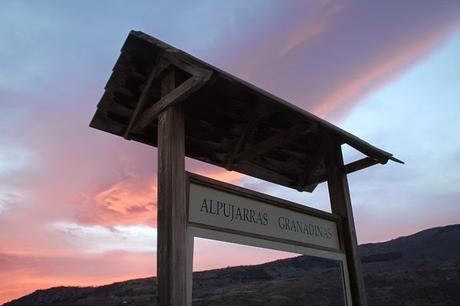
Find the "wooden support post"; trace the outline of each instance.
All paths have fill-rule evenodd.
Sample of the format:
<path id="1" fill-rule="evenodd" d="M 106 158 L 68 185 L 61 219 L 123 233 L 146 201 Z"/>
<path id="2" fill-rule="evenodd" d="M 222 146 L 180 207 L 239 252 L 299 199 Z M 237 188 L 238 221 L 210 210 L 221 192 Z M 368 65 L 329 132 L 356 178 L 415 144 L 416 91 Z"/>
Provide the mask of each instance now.
<path id="1" fill-rule="evenodd" d="M 158 213 L 157 221 L 158 227 L 157 248 L 158 306 L 186 306 L 186 206 L 184 140 L 184 117 L 183 110 L 179 104 L 167 108 L 159 114 L 158 125 Z M 175 81 L 174 70 L 162 79 L 162 97 L 175 88 Z"/>
<path id="2" fill-rule="evenodd" d="M 364 282 L 361 267 L 361 263 L 357 247 L 357 241 L 354 221 L 347 177 L 344 167 L 342 152 L 340 144 L 336 142 L 328 147 L 327 165 L 327 176 L 329 193 L 331 205 L 332 213 L 339 215 L 341 220 L 340 229 L 342 233 L 342 239 L 341 243 L 345 252 L 349 274 L 352 300 L 353 305 L 363 306 L 367 305 L 367 300 Z"/>

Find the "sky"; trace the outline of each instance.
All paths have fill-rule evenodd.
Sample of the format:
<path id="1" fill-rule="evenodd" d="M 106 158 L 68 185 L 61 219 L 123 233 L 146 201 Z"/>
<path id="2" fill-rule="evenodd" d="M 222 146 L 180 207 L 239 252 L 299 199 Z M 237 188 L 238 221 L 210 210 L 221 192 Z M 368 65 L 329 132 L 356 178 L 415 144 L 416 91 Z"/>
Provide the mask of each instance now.
<path id="1" fill-rule="evenodd" d="M 388 163 L 384 166 L 375 166 L 349 176 L 358 239 L 360 243 L 383 241 L 410 234 L 429 227 L 460 223 L 460 90 L 460 1 L 345 1 L 323 0 L 301 1 L 126 1 L 5 1 L 0 4 L 0 198 L 0 304 L 38 289 L 61 285 L 95 285 L 155 275 L 156 227 L 156 149 L 87 127 L 129 30 L 141 30 L 283 98 L 394 154 L 407 164 Z M 322 183 L 313 194 L 301 193 L 188 159 L 187 170 L 329 211 L 327 187 Z M 194 269 L 201 270 L 215 267 L 257 263 L 285 256 L 280 253 L 198 239 L 195 250 Z M 345 147 L 345 159 L 351 161 L 360 156 Z M 239 256 L 226 257 L 229 251 Z"/>

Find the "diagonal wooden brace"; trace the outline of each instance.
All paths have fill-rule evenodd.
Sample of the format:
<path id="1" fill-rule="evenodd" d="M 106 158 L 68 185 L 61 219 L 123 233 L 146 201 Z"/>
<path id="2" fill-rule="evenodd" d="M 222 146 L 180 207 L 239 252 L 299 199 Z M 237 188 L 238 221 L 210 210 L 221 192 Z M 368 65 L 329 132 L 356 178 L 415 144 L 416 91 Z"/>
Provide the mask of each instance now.
<path id="1" fill-rule="evenodd" d="M 170 63 L 164 59 L 161 55 L 159 55 L 155 65 L 150 74 L 147 80 L 138 102 L 130 119 L 130 121 L 123 135 L 124 139 L 130 139 L 129 135 L 141 110 L 146 103 L 149 98 L 149 93 L 151 89 L 154 80 L 158 78 L 170 65 Z"/>
<path id="2" fill-rule="evenodd" d="M 192 64 L 184 62 L 170 54 L 166 53 L 161 55 L 155 67 L 150 75 L 141 95 L 138 103 L 128 126 L 124 134 L 125 139 L 129 139 L 129 135 L 131 131 L 139 131 L 145 128 L 151 122 L 165 109 L 170 106 L 176 105 L 184 100 L 203 86 L 210 78 L 212 74 L 212 71 L 194 66 Z M 147 102 L 152 85 L 154 80 L 160 77 L 167 68 L 171 66 L 171 65 L 183 70 L 192 75 L 187 80 L 164 96 L 158 101 L 148 108 L 141 114 L 142 109 Z"/>
<path id="3" fill-rule="evenodd" d="M 135 125 L 134 130 L 141 130 L 144 128 L 158 116 L 160 112 L 161 112 L 168 107 L 176 105 L 184 100 L 199 89 L 205 84 L 207 80 L 200 77 L 192 76 L 187 80 L 163 97 L 157 102 L 148 108 L 142 115 L 139 120 Z"/>

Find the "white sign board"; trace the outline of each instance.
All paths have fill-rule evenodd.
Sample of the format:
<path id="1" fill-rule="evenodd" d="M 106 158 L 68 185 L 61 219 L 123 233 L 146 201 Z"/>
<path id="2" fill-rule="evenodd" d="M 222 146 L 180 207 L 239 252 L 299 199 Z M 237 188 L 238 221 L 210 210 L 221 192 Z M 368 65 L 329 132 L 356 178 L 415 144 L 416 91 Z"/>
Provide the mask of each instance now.
<path id="1" fill-rule="evenodd" d="M 255 197 L 251 191 L 252 196 L 246 196 L 241 192 L 233 192 L 229 189 L 216 188 L 206 184 L 202 185 L 190 180 L 188 204 L 188 221 L 197 225 L 202 225 L 262 238 L 275 239 L 292 242 L 312 247 L 339 251 L 340 247 L 336 222 L 327 218 L 322 218 L 308 213 L 306 207 L 304 212 L 297 204 L 297 209 L 288 209 L 286 205 L 277 205 L 271 201 L 265 201 L 263 197 Z"/>

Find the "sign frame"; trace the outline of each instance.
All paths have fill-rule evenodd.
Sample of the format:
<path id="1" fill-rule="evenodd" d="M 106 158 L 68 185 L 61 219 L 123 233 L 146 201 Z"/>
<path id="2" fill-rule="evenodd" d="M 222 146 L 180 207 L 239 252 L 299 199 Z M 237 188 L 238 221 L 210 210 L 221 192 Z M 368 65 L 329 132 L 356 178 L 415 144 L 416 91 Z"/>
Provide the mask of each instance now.
<path id="1" fill-rule="evenodd" d="M 321 183 L 327 183 L 332 214 L 340 217 L 339 231 L 341 248 L 345 255 L 353 305 L 367 306 L 367 299 L 359 252 L 347 175 L 378 164 L 385 164 L 389 161 L 405 164 L 390 153 L 376 147 L 316 116 L 264 90 L 244 81 L 158 39 L 139 31 L 131 31 L 126 39 L 90 125 L 94 128 L 158 148 L 157 161 L 157 268 L 158 306 L 186 306 L 187 209 L 185 167 L 185 156 L 228 170 L 232 170 L 301 192 L 306 191 L 311 192 Z M 344 164 L 342 147 L 345 143 L 365 155 L 360 159 Z"/>
<path id="2" fill-rule="evenodd" d="M 303 205 L 237 186 L 185 171 L 186 183 L 186 203 L 187 211 L 186 234 L 186 249 L 187 247 L 186 270 L 187 305 L 192 306 L 193 267 L 194 237 L 233 243 L 243 245 L 275 250 L 288 252 L 337 261 L 341 270 L 341 278 L 345 305 L 352 305 L 352 298 L 350 284 L 350 279 L 347 262 L 346 254 L 343 248 L 343 237 L 341 229 L 341 220 L 339 216 L 334 214 L 319 210 Z M 190 190 L 192 184 L 209 188 L 215 190 L 260 202 L 264 204 L 303 214 L 324 220 L 331 221 L 336 224 L 339 248 L 335 249 L 318 245 L 307 243 L 303 243 L 298 241 L 232 229 L 190 221 Z"/>

